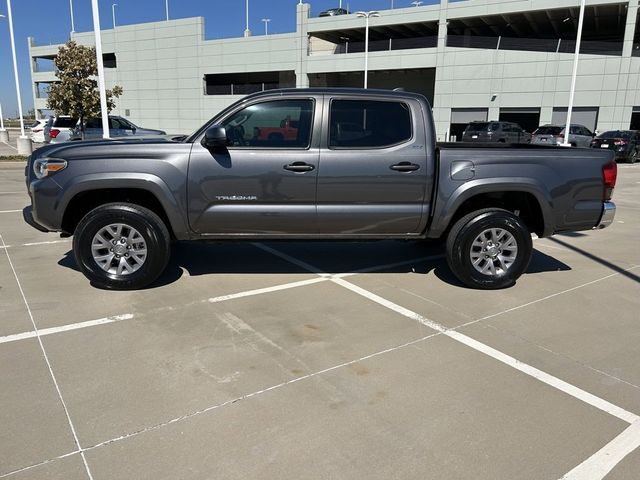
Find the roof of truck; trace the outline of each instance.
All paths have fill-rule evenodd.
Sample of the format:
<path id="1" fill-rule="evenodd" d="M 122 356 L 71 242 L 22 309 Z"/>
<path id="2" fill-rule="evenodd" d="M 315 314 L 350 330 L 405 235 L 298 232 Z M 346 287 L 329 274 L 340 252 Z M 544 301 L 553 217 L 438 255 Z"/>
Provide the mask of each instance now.
<path id="1" fill-rule="evenodd" d="M 356 95 L 370 95 L 394 97 L 411 97 L 425 100 L 424 95 L 418 93 L 401 90 L 352 88 L 332 87 L 312 87 L 310 88 L 287 88 L 268 90 L 248 95 L 242 100 L 251 99 L 263 96 L 311 94 L 333 94 Z"/>

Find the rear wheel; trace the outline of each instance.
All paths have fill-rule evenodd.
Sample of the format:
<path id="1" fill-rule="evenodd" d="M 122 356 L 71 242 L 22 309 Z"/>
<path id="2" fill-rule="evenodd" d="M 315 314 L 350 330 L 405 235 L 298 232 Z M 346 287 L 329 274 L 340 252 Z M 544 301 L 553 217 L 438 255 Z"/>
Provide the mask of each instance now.
<path id="1" fill-rule="evenodd" d="M 497 289 L 512 286 L 527 268 L 532 254 L 532 239 L 526 226 L 518 217 L 504 209 L 483 209 L 469 214 L 458 220 L 451 230 L 447 239 L 447 262 L 455 276 L 466 285 L 473 288 L 488 289 Z"/>
<path id="2" fill-rule="evenodd" d="M 160 217 L 150 210 L 137 205 L 122 203 L 111 203 L 96 208 L 85 215 L 76 228 L 73 241 L 73 249 L 76 262 L 85 276 L 97 287 L 122 290 L 143 288 L 153 282 L 164 270 L 170 257 L 170 236 L 166 226 Z"/>
<path id="3" fill-rule="evenodd" d="M 634 162 L 635 164 L 638 159 L 638 150 L 636 149 L 629 155 L 628 160 L 628 162 L 633 164 Z"/>

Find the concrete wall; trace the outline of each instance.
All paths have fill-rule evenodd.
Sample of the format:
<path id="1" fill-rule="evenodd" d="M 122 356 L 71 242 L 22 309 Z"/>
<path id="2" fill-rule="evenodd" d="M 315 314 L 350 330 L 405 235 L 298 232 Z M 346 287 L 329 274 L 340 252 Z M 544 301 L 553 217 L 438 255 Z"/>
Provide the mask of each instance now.
<path id="1" fill-rule="evenodd" d="M 352 15 L 328 18 L 309 18 L 310 5 L 297 5 L 296 33 L 217 40 L 204 40 L 204 21 L 201 17 L 120 27 L 102 32 L 104 53 L 116 52 L 117 68 L 105 70 L 107 85 L 121 84 L 125 93 L 117 103 L 115 114 L 124 115 L 129 110 L 128 118 L 142 126 L 164 129 L 172 133 L 188 133 L 241 96 L 223 95 L 204 95 L 204 74 L 294 70 L 298 87 L 309 86 L 308 73 L 352 72 L 363 69 L 364 53 L 330 54 L 331 47 L 308 54 L 308 36 L 321 31 L 363 27 L 363 20 Z M 382 17 L 371 19 L 371 25 L 400 24 L 421 21 L 439 21 L 438 46 L 433 48 L 371 52 L 369 58 L 369 70 L 435 69 L 434 113 L 438 137 L 443 140 L 449 126 L 452 108 L 489 108 L 489 119 L 498 119 L 500 107 L 541 107 L 540 123 L 551 122 L 553 107 L 567 107 L 574 55 L 563 53 L 547 53 L 446 47 L 446 19 L 545 8 L 576 7 L 572 0 L 473 0 L 453 2 L 443 1 L 438 5 L 382 11 Z M 598 129 L 628 128 L 633 107 L 640 106 L 640 57 L 631 57 L 638 0 L 629 0 L 623 56 L 581 55 L 576 88 L 575 106 L 599 106 Z M 56 46 L 37 47 L 32 45 L 30 51 L 31 58 L 55 54 Z M 52 72 L 32 72 L 33 83 L 52 81 L 56 78 Z M 93 45 L 93 32 L 76 34 L 73 38 L 81 44 Z M 36 109 L 43 108 L 47 100 L 34 98 Z M 612 0 L 596 0 L 588 4 L 620 3 Z"/>

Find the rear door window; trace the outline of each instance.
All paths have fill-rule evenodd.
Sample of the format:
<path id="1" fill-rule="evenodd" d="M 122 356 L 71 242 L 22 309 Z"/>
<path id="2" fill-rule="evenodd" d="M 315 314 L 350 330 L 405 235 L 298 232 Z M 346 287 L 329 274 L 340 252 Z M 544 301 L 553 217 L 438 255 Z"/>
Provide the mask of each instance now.
<path id="1" fill-rule="evenodd" d="M 329 148 L 384 148 L 400 144 L 412 139 L 412 127 L 410 107 L 403 102 L 391 101 L 357 100 L 347 100 L 335 99 L 331 102 L 330 113 Z"/>
<path id="2" fill-rule="evenodd" d="M 536 132 L 537 135 L 559 135 L 561 132 L 563 128 L 558 126 L 542 126 L 537 129 Z"/>
<path id="3" fill-rule="evenodd" d="M 59 128 L 74 128 L 77 122 L 77 119 L 65 117 L 58 117 L 54 122 L 53 126 Z"/>

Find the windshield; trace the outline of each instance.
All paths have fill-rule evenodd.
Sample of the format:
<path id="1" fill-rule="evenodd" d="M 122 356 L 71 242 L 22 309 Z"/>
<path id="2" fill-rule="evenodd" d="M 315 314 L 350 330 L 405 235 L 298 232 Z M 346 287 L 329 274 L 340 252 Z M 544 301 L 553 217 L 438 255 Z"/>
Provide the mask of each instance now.
<path id="1" fill-rule="evenodd" d="M 563 127 L 555 126 L 542 126 L 544 127 L 539 127 L 534 133 L 534 134 L 539 135 L 556 135 L 560 134 L 563 129 Z"/>
<path id="2" fill-rule="evenodd" d="M 632 136 L 630 131 L 608 131 L 598 135 L 597 139 L 598 138 L 610 139 L 617 138 L 628 139 Z"/>

